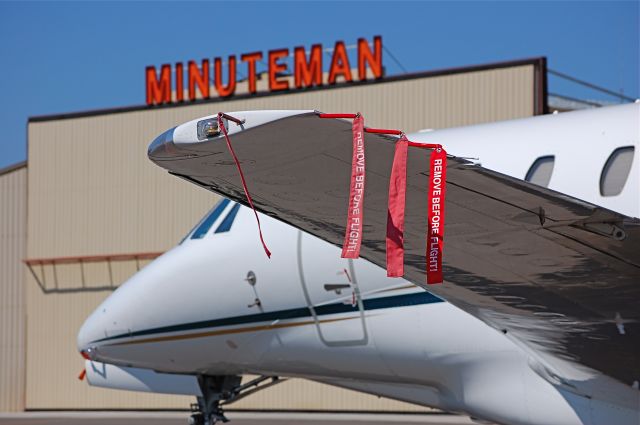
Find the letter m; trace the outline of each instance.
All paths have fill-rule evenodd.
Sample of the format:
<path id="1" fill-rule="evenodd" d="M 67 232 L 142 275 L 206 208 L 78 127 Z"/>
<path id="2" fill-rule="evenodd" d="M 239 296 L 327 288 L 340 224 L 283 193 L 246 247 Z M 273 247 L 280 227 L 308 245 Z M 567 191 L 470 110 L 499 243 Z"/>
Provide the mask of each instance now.
<path id="1" fill-rule="evenodd" d="M 302 88 L 303 86 L 310 87 L 314 85 L 318 86 L 322 85 L 322 47 L 319 43 L 312 46 L 310 53 L 309 62 L 306 61 L 306 54 L 303 47 L 296 47 L 294 51 L 294 79 L 296 88 Z"/>
<path id="2" fill-rule="evenodd" d="M 161 65 L 160 77 L 158 81 L 156 70 L 154 66 L 148 66 L 146 69 L 146 101 L 147 105 L 167 103 L 171 103 L 171 67 L 169 64 Z"/>

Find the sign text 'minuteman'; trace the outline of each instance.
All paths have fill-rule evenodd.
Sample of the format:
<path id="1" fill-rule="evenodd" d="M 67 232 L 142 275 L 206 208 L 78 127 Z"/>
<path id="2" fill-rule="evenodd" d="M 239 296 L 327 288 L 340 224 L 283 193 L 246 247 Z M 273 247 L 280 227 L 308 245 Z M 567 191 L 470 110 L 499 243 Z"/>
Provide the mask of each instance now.
<path id="1" fill-rule="evenodd" d="M 253 52 L 240 55 L 240 62 L 246 64 L 246 81 L 248 92 L 252 94 L 257 92 L 257 63 L 266 59 L 269 91 L 275 92 L 323 85 L 323 48 L 321 44 L 314 44 L 307 52 L 304 47 L 294 47 L 293 52 L 293 70 L 289 70 L 285 59 L 291 55 L 288 48 L 271 50 L 265 55 L 261 52 Z M 210 62 L 207 58 L 202 60 L 200 65 L 191 59 L 186 66 L 181 62 L 176 62 L 172 69 L 172 64 L 161 64 L 159 74 L 155 66 L 147 66 L 146 71 L 146 103 L 150 105 L 176 102 L 193 101 L 197 98 L 196 87 L 203 99 L 211 98 Z M 383 74 L 382 59 L 382 38 L 376 35 L 373 40 L 373 51 L 367 39 L 359 38 L 357 44 L 357 79 L 362 81 L 367 79 L 367 67 L 374 78 L 381 78 Z M 213 88 L 219 97 L 231 97 L 236 91 L 238 79 L 237 74 L 238 60 L 236 55 L 230 55 L 224 63 L 221 57 L 213 57 Z M 332 85 L 340 78 L 347 82 L 354 81 L 345 43 L 337 40 L 333 49 L 328 75 L 327 84 Z M 294 87 L 290 87 L 290 81 L 285 75 L 292 72 Z M 225 84 L 223 80 L 223 73 L 227 75 Z M 172 88 L 175 92 L 175 101 L 172 97 Z M 185 100 L 185 87 L 188 91 Z"/>

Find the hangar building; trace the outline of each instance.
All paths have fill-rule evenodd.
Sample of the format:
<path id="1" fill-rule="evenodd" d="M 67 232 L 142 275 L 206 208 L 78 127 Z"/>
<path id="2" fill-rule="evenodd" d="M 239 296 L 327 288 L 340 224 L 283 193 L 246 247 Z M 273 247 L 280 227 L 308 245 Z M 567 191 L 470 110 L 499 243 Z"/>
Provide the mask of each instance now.
<path id="1" fill-rule="evenodd" d="M 96 389 L 76 379 L 84 364 L 76 349 L 76 334 L 81 324 L 103 299 L 138 269 L 176 244 L 211 207 L 216 196 L 167 174 L 147 160 L 147 145 L 160 133 L 182 122 L 221 111 L 264 109 L 314 109 L 326 112 L 363 112 L 370 127 L 400 128 L 411 132 L 527 117 L 545 113 L 547 98 L 545 57 L 393 76 L 355 82 L 345 82 L 273 92 L 238 93 L 233 96 L 35 117 L 29 118 L 27 162 L 0 170 L 0 411 L 60 409 L 185 409 L 192 402 L 191 398 Z M 238 402 L 236 409 L 268 410 L 423 411 L 420 407 L 299 380 L 291 380 Z"/>

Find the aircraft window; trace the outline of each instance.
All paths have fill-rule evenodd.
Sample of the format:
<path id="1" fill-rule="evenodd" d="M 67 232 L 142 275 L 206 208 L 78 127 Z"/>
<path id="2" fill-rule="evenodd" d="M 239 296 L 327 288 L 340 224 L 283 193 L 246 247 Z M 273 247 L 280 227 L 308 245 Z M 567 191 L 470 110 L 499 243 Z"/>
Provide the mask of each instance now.
<path id="1" fill-rule="evenodd" d="M 628 178 L 632 165 L 634 154 L 634 146 L 628 146 L 615 149 L 608 159 L 603 168 L 600 180 L 600 192 L 602 196 L 615 196 L 621 193 Z"/>
<path id="2" fill-rule="evenodd" d="M 183 237 L 179 243 L 180 246 L 184 241 L 188 239 L 191 234 L 193 233 L 196 228 L 198 228 L 204 219 L 205 218 L 203 218 Z"/>
<path id="3" fill-rule="evenodd" d="M 222 199 L 205 218 L 201 222 L 197 227 L 191 236 L 191 239 L 202 239 L 206 234 L 209 230 L 213 224 L 230 202 L 228 199 Z"/>
<path id="4" fill-rule="evenodd" d="M 555 156 L 550 155 L 548 156 L 544 156 L 537 158 L 531 166 L 526 175 L 525 180 L 527 181 L 541 186 L 548 187 L 552 174 L 554 166 L 555 160 Z"/>
<path id="5" fill-rule="evenodd" d="M 216 235 L 218 233 L 228 232 L 230 230 L 239 209 L 240 205 L 236 203 L 215 231 Z"/>

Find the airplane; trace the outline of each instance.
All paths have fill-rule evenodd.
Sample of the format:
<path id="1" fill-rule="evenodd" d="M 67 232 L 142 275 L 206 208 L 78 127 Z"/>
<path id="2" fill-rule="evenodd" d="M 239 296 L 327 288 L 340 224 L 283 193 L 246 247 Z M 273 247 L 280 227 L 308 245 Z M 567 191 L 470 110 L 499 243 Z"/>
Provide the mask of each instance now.
<path id="1" fill-rule="evenodd" d="M 409 153 L 405 278 L 387 278 L 383 244 L 387 186 L 394 139 L 366 134 L 368 188 L 365 197 L 365 232 L 360 259 L 340 258 L 350 169 L 349 121 L 319 119 L 317 111 L 244 111 L 227 113 L 244 120 L 243 124 L 225 123 L 249 187 L 272 257 L 268 259 L 256 234 L 256 224 L 232 159 L 212 114 L 172 128 L 150 143 L 148 158 L 175 175 L 224 196 L 179 244 L 127 280 L 90 315 L 79 331 L 77 345 L 84 358 L 88 383 L 99 387 L 197 396 L 198 402 L 189 423 L 209 425 L 225 419 L 223 407 L 254 392 L 296 377 L 467 415 L 479 421 L 506 424 L 640 424 L 640 391 L 639 260 L 640 162 L 635 154 L 639 144 L 640 103 L 407 135 L 410 141 L 440 143 L 449 151 L 444 284 L 425 285 L 424 233 L 425 223 L 426 151 Z M 197 131 L 208 126 L 215 131 L 202 137 Z M 246 373 L 259 376 L 248 382 L 240 381 Z"/>

